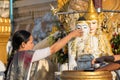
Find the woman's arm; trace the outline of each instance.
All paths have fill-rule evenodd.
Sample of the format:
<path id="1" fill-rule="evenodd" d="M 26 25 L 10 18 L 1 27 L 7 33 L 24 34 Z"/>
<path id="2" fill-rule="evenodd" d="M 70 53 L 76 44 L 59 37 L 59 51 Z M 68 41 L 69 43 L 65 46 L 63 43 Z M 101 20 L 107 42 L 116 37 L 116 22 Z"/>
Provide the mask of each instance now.
<path id="1" fill-rule="evenodd" d="M 95 61 L 96 63 L 105 62 L 103 61 L 108 62 L 114 62 L 120 60 L 120 55 L 115 55 L 111 56 L 103 56 L 99 58 L 96 58 Z"/>
<path id="2" fill-rule="evenodd" d="M 46 57 L 52 54 L 57 52 L 59 50 L 65 46 L 68 41 L 75 37 L 82 36 L 83 33 L 81 29 L 76 29 L 78 30 L 75 30 L 68 34 L 67 36 L 55 43 L 50 47 L 42 49 L 36 50 L 35 50 L 32 60 L 32 62 L 37 61 Z"/>
<path id="3" fill-rule="evenodd" d="M 67 44 L 68 41 L 75 37 L 82 36 L 83 33 L 81 29 L 76 29 L 78 30 L 75 30 L 68 34 L 67 36 L 53 44 L 50 48 L 50 51 L 52 54 L 57 52 L 58 51 Z"/>
<path id="4" fill-rule="evenodd" d="M 48 46 L 47 48 L 35 50 L 34 54 L 33 55 L 32 62 L 39 61 L 37 60 L 43 59 L 51 55 L 50 52 L 50 48 Z"/>
<path id="5" fill-rule="evenodd" d="M 120 64 L 118 63 L 111 63 L 103 67 L 96 70 L 97 71 L 113 71 L 119 69 L 120 69 Z"/>
<path id="6" fill-rule="evenodd" d="M 104 70 L 111 71 L 115 70 L 120 69 L 120 55 L 115 55 L 111 56 L 106 56 L 101 58 L 105 58 L 103 59 L 108 61 L 111 60 L 113 60 L 113 63 L 111 63 L 103 67 L 96 70 L 97 71 L 98 71 Z M 112 58 L 113 58 L 114 59 L 112 59 Z M 96 58 L 96 60 L 97 60 L 97 59 Z"/>

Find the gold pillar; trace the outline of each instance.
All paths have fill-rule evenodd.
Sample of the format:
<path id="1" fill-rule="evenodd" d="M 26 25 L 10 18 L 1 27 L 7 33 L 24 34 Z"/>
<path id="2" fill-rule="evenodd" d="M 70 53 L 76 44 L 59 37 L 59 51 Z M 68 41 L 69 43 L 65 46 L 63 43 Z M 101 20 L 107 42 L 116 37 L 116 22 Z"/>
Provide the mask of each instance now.
<path id="1" fill-rule="evenodd" d="M 8 18 L 0 18 L 0 60 L 5 64 L 7 64 L 7 56 L 6 47 L 8 40 L 10 36 L 11 29 L 10 24 L 10 19 Z"/>

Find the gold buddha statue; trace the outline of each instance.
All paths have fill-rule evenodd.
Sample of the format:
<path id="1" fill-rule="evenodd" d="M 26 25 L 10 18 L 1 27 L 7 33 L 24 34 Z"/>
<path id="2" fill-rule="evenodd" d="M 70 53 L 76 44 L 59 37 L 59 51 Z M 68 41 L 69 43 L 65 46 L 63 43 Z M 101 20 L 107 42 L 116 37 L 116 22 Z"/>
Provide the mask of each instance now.
<path id="1" fill-rule="evenodd" d="M 88 14 L 87 12 L 84 16 L 86 20 L 90 22 L 90 27 L 89 25 L 90 29 L 90 33 L 98 38 L 99 42 L 99 49 L 104 53 L 106 53 L 103 55 L 113 55 L 110 43 L 108 39 L 107 38 L 106 34 L 103 32 L 102 33 L 101 24 L 102 18 L 99 16 L 102 14 L 98 14 L 95 9 L 93 4 L 93 0 L 89 0 L 88 10 Z"/>

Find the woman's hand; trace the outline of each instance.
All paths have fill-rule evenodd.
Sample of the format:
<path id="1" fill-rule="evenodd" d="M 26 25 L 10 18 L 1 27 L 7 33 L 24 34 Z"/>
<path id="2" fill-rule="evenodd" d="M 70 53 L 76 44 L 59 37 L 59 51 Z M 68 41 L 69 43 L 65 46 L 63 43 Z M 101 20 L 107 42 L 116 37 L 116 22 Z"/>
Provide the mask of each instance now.
<path id="1" fill-rule="evenodd" d="M 65 46 L 69 41 L 70 40 L 75 37 L 82 36 L 83 34 L 83 33 L 82 29 L 77 29 L 71 32 L 66 36 L 52 45 L 50 48 L 50 50 L 51 54 L 55 53 Z"/>
<path id="2" fill-rule="evenodd" d="M 69 33 L 71 34 L 68 35 L 71 35 L 73 37 L 80 37 L 84 34 L 83 33 L 82 29 L 77 29 L 75 30 Z"/>

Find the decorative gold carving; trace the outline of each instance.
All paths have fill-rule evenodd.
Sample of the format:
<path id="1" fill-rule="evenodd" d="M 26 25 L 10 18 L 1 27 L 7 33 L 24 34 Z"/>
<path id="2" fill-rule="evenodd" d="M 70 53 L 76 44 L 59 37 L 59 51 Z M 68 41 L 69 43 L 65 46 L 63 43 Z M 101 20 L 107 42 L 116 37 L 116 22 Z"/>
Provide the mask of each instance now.
<path id="1" fill-rule="evenodd" d="M 85 19 L 89 20 L 98 19 L 98 14 L 95 9 L 93 4 L 93 0 L 89 0 L 88 10 L 88 14 L 87 12 L 84 17 L 85 17 Z"/>
<path id="2" fill-rule="evenodd" d="M 10 19 L 8 18 L 0 18 L 0 59 L 3 63 L 7 64 L 7 58 L 6 45 L 8 41 L 10 34 L 11 30 Z"/>
<path id="3" fill-rule="evenodd" d="M 11 32 L 10 25 L 10 19 L 6 18 L 0 18 L 0 33 L 5 33 L 3 32 L 7 33 Z"/>
<path id="4" fill-rule="evenodd" d="M 75 71 L 71 70 L 69 71 L 63 71 L 61 75 L 61 79 L 64 80 L 71 80 L 69 79 L 76 80 L 112 80 L 112 76 L 111 72 L 107 71 L 101 71 L 93 72 L 89 72 L 85 71 L 87 72 L 81 71 L 76 71 L 78 70 Z"/>
<path id="5" fill-rule="evenodd" d="M 60 11 L 63 7 L 64 5 L 65 7 L 66 3 L 70 0 L 57 0 L 58 4 L 58 8 Z"/>

